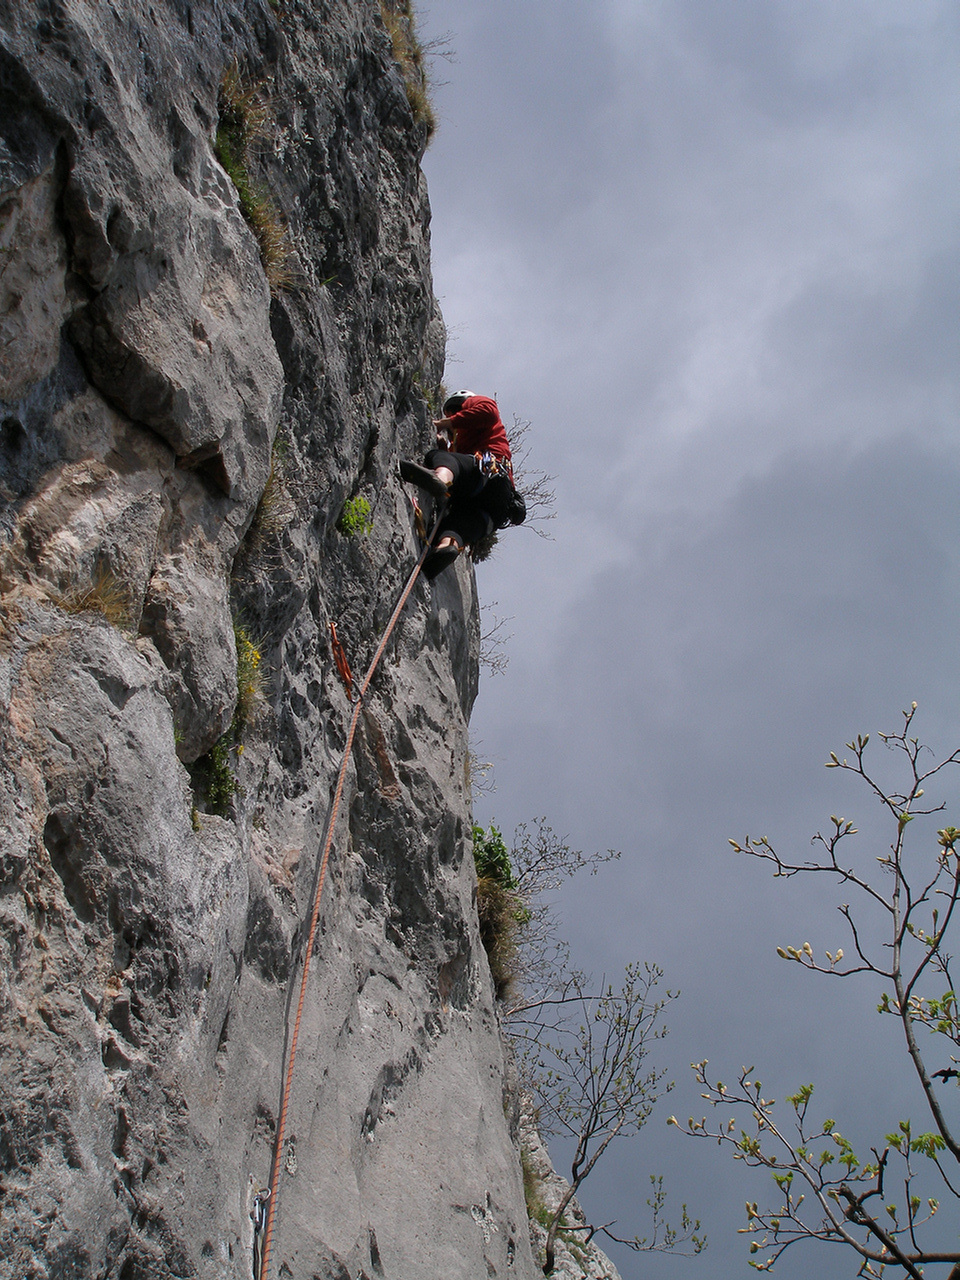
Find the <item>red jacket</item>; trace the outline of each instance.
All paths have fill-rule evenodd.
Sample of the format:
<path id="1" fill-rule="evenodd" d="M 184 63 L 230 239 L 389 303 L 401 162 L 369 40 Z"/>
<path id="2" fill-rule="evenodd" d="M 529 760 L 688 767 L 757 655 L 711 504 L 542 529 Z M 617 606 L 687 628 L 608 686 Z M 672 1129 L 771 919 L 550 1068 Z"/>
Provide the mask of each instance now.
<path id="1" fill-rule="evenodd" d="M 511 459 L 511 452 L 504 425 L 500 418 L 498 407 L 493 399 L 478 394 L 467 398 L 459 411 L 450 417 L 451 428 L 454 432 L 454 452 L 466 454 L 489 452 L 499 458 Z"/>

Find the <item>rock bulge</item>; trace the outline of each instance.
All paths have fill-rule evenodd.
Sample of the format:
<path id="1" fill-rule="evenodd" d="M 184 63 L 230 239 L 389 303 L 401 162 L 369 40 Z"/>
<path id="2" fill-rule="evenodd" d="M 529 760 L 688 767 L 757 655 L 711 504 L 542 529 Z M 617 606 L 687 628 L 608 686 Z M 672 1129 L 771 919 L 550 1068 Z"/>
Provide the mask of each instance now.
<path id="1" fill-rule="evenodd" d="M 416 118 L 377 3 L 372 0 L 249 1 L 0 2 L 0 664 L 0 1011 L 0 1274 L 20 1279 L 250 1277 L 253 1263 L 252 1201 L 269 1177 L 287 1024 L 286 1000 L 350 708 L 332 656 L 331 621 L 356 672 L 363 670 L 418 550 L 410 499 L 393 476 L 397 457 L 430 441 L 430 395 L 442 374 L 444 332 L 430 285 L 427 200 L 419 164 L 427 127 Z M 322 914 L 283 1160 L 271 1274 L 401 1280 L 534 1275 L 517 1157 L 504 1108 L 504 1053 L 474 913 L 465 728 L 477 686 L 477 622 L 472 574 L 463 566 L 445 582 L 417 586 L 364 706 Z M 267 192 L 285 245 L 287 286 L 271 293 L 257 238 L 216 149 L 224 75 L 233 66 L 270 120 L 250 149 L 250 184 Z M 337 530 L 345 501 L 368 502 L 373 529 L 353 538 Z"/>

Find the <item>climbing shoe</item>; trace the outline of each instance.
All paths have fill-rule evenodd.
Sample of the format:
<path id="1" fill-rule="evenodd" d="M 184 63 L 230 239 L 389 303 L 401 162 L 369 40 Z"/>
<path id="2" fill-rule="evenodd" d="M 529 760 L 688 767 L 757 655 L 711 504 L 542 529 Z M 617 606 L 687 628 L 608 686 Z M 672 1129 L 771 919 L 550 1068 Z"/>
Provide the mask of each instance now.
<path id="1" fill-rule="evenodd" d="M 449 496 L 448 486 L 431 470 L 411 460 L 404 459 L 399 462 L 399 473 L 402 479 L 414 484 L 435 498 L 441 500 Z"/>
<path id="2" fill-rule="evenodd" d="M 422 570 L 424 577 L 431 581 L 448 566 L 454 562 L 462 549 L 458 546 L 453 545 L 433 550 L 425 558 Z"/>

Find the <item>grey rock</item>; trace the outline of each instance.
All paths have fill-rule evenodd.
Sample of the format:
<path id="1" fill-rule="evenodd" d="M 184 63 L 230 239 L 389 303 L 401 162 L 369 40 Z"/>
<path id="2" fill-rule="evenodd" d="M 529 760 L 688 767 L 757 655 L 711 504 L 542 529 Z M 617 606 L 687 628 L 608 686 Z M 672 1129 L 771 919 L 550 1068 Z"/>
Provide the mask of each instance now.
<path id="1" fill-rule="evenodd" d="M 190 763 L 209 751 L 230 725 L 237 697 L 237 657 L 229 603 L 229 588 L 224 567 L 209 563 L 201 548 L 199 554 L 185 551 L 164 557 L 154 568 L 141 625 L 174 675 L 173 712 L 178 731 L 180 759 Z"/>
<path id="2" fill-rule="evenodd" d="M 67 309 L 66 286 L 66 243 L 56 220 L 55 209 L 58 183 L 53 168 L 10 190 L 0 201 L 0 378 L 0 401 L 18 402 L 30 388 L 51 372 L 59 358 L 60 332 Z"/>
<path id="3" fill-rule="evenodd" d="M 395 478 L 396 459 L 430 444 L 430 410 L 420 389 L 437 386 L 445 336 L 430 282 L 427 196 L 418 164 L 427 135 L 412 113 L 377 5 L 363 1 L 157 0 L 96 7 L 79 0 L 29 6 L 0 0 L 0 243 L 7 253 L 0 291 L 4 381 L 0 409 L 0 1002 L 5 1026 L 0 1055 L 0 1275 L 35 1280 L 117 1276 L 123 1280 L 244 1279 L 252 1275 L 255 1196 L 269 1182 L 283 1074 L 327 819 L 353 707 L 335 666 L 331 622 L 359 683 L 419 550 L 410 498 Z M 477 600 L 471 568 L 461 563 L 433 584 L 417 583 L 366 695 L 336 823 L 306 990 L 276 1198 L 270 1274 L 423 1280 L 534 1275 L 505 1051 L 475 913 L 466 727 L 478 686 Z M 219 80 L 234 58 L 272 106 L 274 125 L 252 162 L 287 223 L 294 283 L 271 300 L 252 234 L 214 154 Z M 228 733 L 238 698 L 235 623 L 257 656 L 243 729 Z M 373 531 L 350 539 L 336 529 L 345 500 L 359 495 L 371 504 Z M 214 743 L 237 780 L 211 802 L 208 753 Z"/>

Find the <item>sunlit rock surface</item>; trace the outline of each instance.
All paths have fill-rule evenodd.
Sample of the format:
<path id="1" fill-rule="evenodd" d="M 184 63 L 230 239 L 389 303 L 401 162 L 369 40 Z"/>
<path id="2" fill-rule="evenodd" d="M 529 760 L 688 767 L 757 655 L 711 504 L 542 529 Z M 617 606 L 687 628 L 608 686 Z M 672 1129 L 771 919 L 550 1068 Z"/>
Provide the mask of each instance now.
<path id="1" fill-rule="evenodd" d="M 251 1277 L 254 1197 L 269 1181 L 289 1014 L 328 809 L 352 708 L 333 658 L 331 622 L 359 679 L 419 551 L 410 496 L 395 479 L 396 459 L 431 442 L 430 395 L 442 376 L 444 333 L 430 285 L 427 199 L 419 165 L 427 128 L 414 118 L 377 2 L 0 2 L 0 1010 L 0 1275 L 21 1278 Z M 478 626 L 472 572 L 465 565 L 415 589 L 365 700 L 333 847 L 289 1105 L 270 1276 L 451 1280 L 540 1274 L 531 1251 L 507 1066 L 475 914 L 466 759 L 468 717 L 477 689 Z M 268 111 L 269 124 L 252 148 L 252 179 L 270 193 L 287 234 L 289 284 L 271 297 L 257 242 L 215 153 L 219 85 L 232 64 Z M 350 538 L 336 528 L 345 501 L 369 502 L 372 531 Z M 238 648 L 257 673 L 236 721 Z M 217 752 L 239 784 L 211 800 Z"/>

